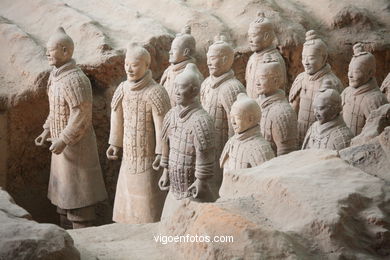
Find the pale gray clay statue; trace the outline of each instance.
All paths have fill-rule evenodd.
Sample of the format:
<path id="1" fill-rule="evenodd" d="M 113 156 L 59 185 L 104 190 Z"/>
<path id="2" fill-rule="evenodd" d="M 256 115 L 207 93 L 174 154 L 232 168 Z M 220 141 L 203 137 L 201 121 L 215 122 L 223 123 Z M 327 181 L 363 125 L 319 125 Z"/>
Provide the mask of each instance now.
<path id="1" fill-rule="evenodd" d="M 276 60 L 270 56 L 268 56 L 263 63 L 258 65 L 256 76 L 256 90 L 258 94 L 258 98 L 257 100 L 261 109 L 261 115 L 260 126 L 261 132 L 265 139 L 270 143 L 273 150 L 277 156 L 285 154 L 298 149 L 297 115 L 288 102 L 285 93 L 282 89 L 283 79 L 282 75 L 283 71 L 282 65 Z"/>
<path id="2" fill-rule="evenodd" d="M 123 149 L 122 161 L 118 179 L 114 205 L 113 218 L 114 222 L 129 223 L 141 223 L 156 222 L 160 220 L 163 205 L 166 193 L 160 191 L 157 184 L 162 172 L 158 170 L 161 156 L 161 135 L 163 119 L 170 107 L 169 98 L 166 90 L 152 79 L 152 74 L 149 68 L 151 57 L 147 50 L 142 47 L 133 45 L 128 47 L 125 60 L 125 70 L 128 78 L 118 86 L 113 96 L 111 110 L 111 126 L 109 142 L 110 146 L 107 151 L 107 159 L 117 160 L 120 149 Z"/>
<path id="3" fill-rule="evenodd" d="M 365 124 L 366 120 L 369 116 L 370 112 L 378 108 L 384 104 L 388 103 L 385 96 L 381 92 L 378 86 L 375 78 L 376 66 L 375 58 L 371 53 L 363 51 L 363 45 L 360 43 L 356 43 L 353 48 L 354 54 L 349 65 L 348 75 L 349 85 L 342 93 L 343 117 L 346 124 L 351 130 L 354 136 L 359 135 Z"/>
<path id="4" fill-rule="evenodd" d="M 253 167 L 257 166 L 275 157 L 275 155 L 271 147 L 270 143 L 265 140 L 260 133 L 260 129 L 258 124 L 261 116 L 260 108 L 256 101 L 248 97 L 246 94 L 243 93 L 238 95 L 237 101 L 233 105 L 231 109 L 230 116 L 235 134 L 227 142 L 220 158 L 220 165 L 224 172 Z"/>
<path id="5" fill-rule="evenodd" d="M 174 84 L 176 76 L 182 72 L 186 66 L 186 65 L 190 63 L 195 64 L 194 56 L 196 49 L 196 43 L 194 38 L 191 34 L 191 26 L 185 26 L 182 32 L 177 34 L 175 38 L 172 42 L 170 51 L 169 52 L 169 59 L 170 65 L 164 72 L 160 81 L 160 84 L 165 88 L 168 93 L 170 99 L 170 103 L 172 107 L 176 106 L 176 102 L 174 88 Z M 203 81 L 203 76 L 201 76 L 201 81 Z M 197 73 L 201 74 L 197 69 Z"/>
<path id="6" fill-rule="evenodd" d="M 168 218 L 175 210 L 178 207 L 189 200 L 206 201 L 212 201 L 214 198 L 209 186 L 209 182 L 214 173 L 215 153 L 215 132 L 214 123 L 211 117 L 202 107 L 198 100 L 201 82 L 195 64 L 188 64 L 183 72 L 176 77 L 175 82 L 175 97 L 178 105 L 170 110 L 166 115 L 164 119 L 163 130 L 162 136 L 163 140 L 162 155 L 160 164 L 164 169 L 162 176 L 159 182 L 160 189 L 165 190 L 169 190 L 165 203 L 163 211 L 162 218 Z"/>
<path id="7" fill-rule="evenodd" d="M 74 228 L 79 228 L 91 226 L 95 218 L 95 205 L 107 198 L 107 194 L 104 183 L 97 150 L 96 138 L 92 124 L 92 89 L 89 79 L 76 64 L 72 57 L 74 49 L 74 43 L 61 26 L 48 41 L 46 55 L 50 65 L 55 67 L 50 74 L 48 85 L 49 114 L 43 126 L 44 130 L 35 140 L 35 144 L 39 146 L 44 145 L 45 141 L 50 141 L 51 145 L 49 149 L 52 153 L 48 197 L 56 207 L 59 214 L 62 227 L 69 227 L 69 220 Z"/>
<path id="8" fill-rule="evenodd" d="M 215 141 L 216 152 L 215 150 L 216 161 L 218 161 L 224 146 L 229 138 L 233 135 L 234 131 L 231 124 L 230 117 L 230 112 L 232 104 L 234 103 L 238 94 L 245 92 L 245 88 L 236 78 L 232 69 L 231 69 L 234 58 L 234 50 L 225 40 L 223 36 L 220 37 L 216 37 L 216 41 L 210 47 L 207 54 L 207 64 L 209 69 L 210 75 L 201 85 L 200 96 L 201 103 L 203 107 L 213 119 L 216 132 Z M 221 170 L 218 163 L 216 166 L 213 179 L 211 182 L 211 187 L 215 194 L 218 194 L 219 188 L 222 182 L 222 168 Z"/>
<path id="9" fill-rule="evenodd" d="M 311 149 L 315 148 L 319 149 L 340 150 L 349 147 L 351 140 L 353 137 L 352 133 L 345 123 L 340 113 L 342 108 L 340 94 L 335 90 L 328 86 L 324 86 L 324 88 L 320 89 L 313 102 L 314 112 L 317 121 L 312 124 L 308 131 L 303 144 L 302 149 Z M 323 85 L 328 85 L 333 83 L 330 81 L 324 81 Z"/>
<path id="10" fill-rule="evenodd" d="M 332 71 L 330 66 L 327 62 L 328 54 L 328 50 L 326 44 L 320 39 L 315 31 L 311 30 L 306 33 L 306 41 L 304 44 L 302 54 L 302 61 L 305 71 L 299 74 L 294 81 L 289 94 L 289 102 L 298 115 L 298 136 L 299 144 L 301 145 L 308 129 L 315 120 L 313 105 L 313 100 L 324 80 L 328 80 L 332 81 L 331 86 L 340 93 L 343 89 L 342 83 Z"/>
<path id="11" fill-rule="evenodd" d="M 256 85 L 256 71 L 259 64 L 263 63 L 266 54 L 270 55 L 281 64 L 281 67 L 283 71 L 281 76 L 282 84 L 280 85 L 281 89 L 284 89 L 287 83 L 287 76 L 286 71 L 285 62 L 275 45 L 276 36 L 274 30 L 273 23 L 269 19 L 265 18 L 263 13 L 259 12 L 257 18 L 250 24 L 248 32 L 248 36 L 249 44 L 251 49 L 254 53 L 250 57 L 247 64 L 246 69 L 245 77 L 246 83 L 246 90 L 249 97 L 253 98 L 257 98 Z"/>

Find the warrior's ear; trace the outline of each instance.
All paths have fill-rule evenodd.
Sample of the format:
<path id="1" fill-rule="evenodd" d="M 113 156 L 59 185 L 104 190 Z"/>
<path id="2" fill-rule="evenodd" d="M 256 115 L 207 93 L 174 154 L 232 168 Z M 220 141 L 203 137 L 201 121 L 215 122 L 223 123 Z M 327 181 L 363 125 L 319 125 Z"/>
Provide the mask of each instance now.
<path id="1" fill-rule="evenodd" d="M 189 48 L 185 48 L 184 51 L 183 55 L 184 53 L 184 56 L 190 56 L 190 49 Z"/>
<path id="2" fill-rule="evenodd" d="M 270 33 L 268 32 L 264 32 L 263 35 L 264 35 L 263 38 L 264 40 L 268 40 L 270 37 Z"/>

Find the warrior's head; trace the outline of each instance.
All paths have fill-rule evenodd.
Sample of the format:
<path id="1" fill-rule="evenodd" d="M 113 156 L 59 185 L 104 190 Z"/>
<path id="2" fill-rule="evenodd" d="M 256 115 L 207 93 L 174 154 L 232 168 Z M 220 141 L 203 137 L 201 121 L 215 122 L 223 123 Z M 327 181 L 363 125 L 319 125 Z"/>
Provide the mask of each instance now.
<path id="1" fill-rule="evenodd" d="M 217 36 L 213 44 L 209 48 L 207 54 L 207 64 L 209 69 L 210 75 L 217 77 L 229 71 L 233 65 L 234 57 L 234 51 L 232 47 L 226 40 L 225 36 Z"/>
<path id="2" fill-rule="evenodd" d="M 49 39 L 47 43 L 47 48 L 46 55 L 48 59 L 50 65 L 58 68 L 70 61 L 72 57 L 74 49 L 74 43 L 72 39 L 68 36 L 63 28 L 59 27 L 53 35 Z"/>
<path id="3" fill-rule="evenodd" d="M 176 38 L 172 41 L 171 48 L 169 52 L 169 61 L 171 64 L 175 64 L 180 63 L 191 58 L 195 53 L 196 44 L 194 38 L 191 34 L 191 27 L 189 26 L 185 26 L 182 31 L 181 33 L 176 34 Z"/>
<path id="4" fill-rule="evenodd" d="M 148 70 L 151 62 L 151 57 L 148 51 L 144 48 L 135 44 L 130 44 L 127 48 L 125 60 L 125 69 L 127 76 L 127 80 L 135 82 L 143 78 Z"/>
<path id="5" fill-rule="evenodd" d="M 306 40 L 303 46 L 302 57 L 302 63 L 307 74 L 312 75 L 316 73 L 326 65 L 328 56 L 328 50 L 326 45 L 322 39 L 317 35 L 316 31 L 312 30 L 306 32 Z"/>
<path id="6" fill-rule="evenodd" d="M 181 107 L 186 107 L 194 103 L 200 91 L 201 81 L 200 77 L 200 73 L 195 64 L 190 63 L 186 65 L 186 66 L 183 72 L 177 75 L 174 82 L 175 86 L 174 88 L 176 101 L 177 104 L 183 106 Z"/>
<path id="7" fill-rule="evenodd" d="M 272 23 L 269 19 L 265 17 L 263 12 L 259 12 L 255 20 L 250 24 L 248 32 L 248 37 L 249 43 L 251 50 L 255 52 L 259 52 L 271 46 L 272 46 L 276 36 L 275 35 L 274 28 Z"/>
<path id="8" fill-rule="evenodd" d="M 259 65 L 256 70 L 256 90 L 258 95 L 262 95 L 269 96 L 273 95 L 278 89 L 282 88 L 283 80 L 283 71 L 282 66 L 277 60 L 273 58 L 268 54 L 265 58 L 264 62 Z"/>
<path id="9" fill-rule="evenodd" d="M 315 97 L 313 103 L 314 115 L 321 125 L 322 124 L 326 123 L 332 120 L 338 116 L 342 110 L 342 106 L 340 94 L 334 89 L 335 85 L 336 84 L 329 80 L 324 80 L 322 84 L 321 88 L 318 93 Z"/>
<path id="10" fill-rule="evenodd" d="M 365 84 L 375 76 L 376 68 L 376 63 L 374 55 L 369 52 L 365 52 L 363 44 L 357 42 L 353 47 L 354 54 L 349 65 L 348 76 L 349 82 L 349 86 L 356 88 L 360 86 Z"/>
<path id="11" fill-rule="evenodd" d="M 244 93 L 239 93 L 236 101 L 232 104 L 230 115 L 231 121 L 235 134 L 238 134 L 244 132 L 249 129 L 258 125 L 261 115 L 261 111 L 259 106 L 257 102 L 249 97 Z"/>

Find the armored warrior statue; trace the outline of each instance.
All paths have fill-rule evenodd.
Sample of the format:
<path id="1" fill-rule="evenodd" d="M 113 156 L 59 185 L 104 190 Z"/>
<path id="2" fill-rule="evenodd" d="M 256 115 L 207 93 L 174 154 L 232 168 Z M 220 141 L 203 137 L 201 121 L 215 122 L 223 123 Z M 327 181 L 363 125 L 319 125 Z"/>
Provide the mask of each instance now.
<path id="1" fill-rule="evenodd" d="M 287 77 L 285 63 L 283 58 L 279 52 L 276 48 L 274 44 L 275 38 L 276 38 L 272 22 L 269 19 L 265 18 L 263 13 L 259 12 L 257 18 L 250 24 L 248 32 L 248 36 L 249 44 L 251 49 L 254 53 L 250 57 L 247 64 L 245 76 L 246 82 L 246 90 L 249 97 L 253 98 L 257 98 L 256 85 L 256 70 L 260 63 L 263 63 L 266 54 L 270 55 L 280 63 L 283 71 L 282 76 L 282 83 L 280 86 L 283 90 L 287 83 Z"/>
<path id="2" fill-rule="evenodd" d="M 263 64 L 259 64 L 256 74 L 256 90 L 259 96 L 257 100 L 261 109 L 261 115 L 260 126 L 261 132 L 265 139 L 270 143 L 273 150 L 277 156 L 285 154 L 298 149 L 297 116 L 291 106 L 288 102 L 284 92 L 280 86 L 283 84 L 282 79 L 283 70 L 280 63 L 269 55 L 265 60 Z"/>
<path id="3" fill-rule="evenodd" d="M 47 141 L 53 142 L 49 149 L 52 153 L 48 197 L 56 207 L 61 219 L 61 226 L 67 227 L 67 223 L 71 222 L 74 229 L 91 226 L 95 217 L 95 204 L 106 199 L 107 195 L 102 175 L 97 149 L 96 139 L 92 123 L 92 88 L 89 80 L 72 58 L 74 47 L 74 43 L 61 26 L 48 42 L 46 55 L 50 65 L 55 66 L 50 75 L 48 85 L 48 93 L 50 110 L 47 120 L 43 126 L 44 130 L 35 140 L 36 145 L 41 146 Z"/>
<path id="4" fill-rule="evenodd" d="M 210 46 L 207 55 L 207 63 L 209 68 L 210 76 L 202 83 L 200 97 L 201 103 L 204 108 L 214 120 L 214 124 L 216 131 L 215 145 L 216 149 L 216 161 L 218 161 L 224 146 L 230 136 L 232 136 L 234 132 L 229 118 L 231 106 L 239 93 L 245 92 L 244 86 L 235 78 L 233 70 L 231 69 L 234 58 L 234 50 L 225 40 L 223 36 L 217 37 L 214 44 Z M 222 171 L 217 164 L 212 183 L 212 188 L 217 195 L 222 181 Z"/>
<path id="5" fill-rule="evenodd" d="M 349 65 L 348 77 L 349 81 L 349 86 L 343 92 L 341 96 L 343 105 L 343 117 L 346 124 L 351 130 L 354 136 L 359 135 L 371 111 L 372 111 L 378 108 L 382 105 L 388 103 L 385 96 L 380 91 L 375 78 L 376 66 L 375 58 L 371 53 L 363 51 L 363 45 L 359 43 L 354 45 L 353 50 L 354 50 L 354 54 Z"/>
<path id="6" fill-rule="evenodd" d="M 306 33 L 306 42 L 304 43 L 302 55 L 302 61 L 305 71 L 299 74 L 293 83 L 289 96 L 289 102 L 298 115 L 298 136 L 299 144 L 301 145 L 308 129 L 315 120 L 314 112 L 312 103 L 314 98 L 321 86 L 324 80 L 329 80 L 333 82 L 330 86 L 333 86 L 340 94 L 343 88 L 341 81 L 338 78 L 331 70 L 330 66 L 327 62 L 328 52 L 326 44 L 318 37 L 315 31 L 311 30 Z"/>
<path id="7" fill-rule="evenodd" d="M 214 123 L 211 117 L 202 107 L 198 100 L 199 91 L 201 82 L 198 75 L 194 64 L 188 64 L 183 72 L 176 77 L 175 82 L 175 91 L 177 106 L 171 109 L 164 118 L 163 131 L 163 143 L 162 156 L 160 165 L 165 169 L 159 183 L 160 189 L 169 191 L 164 207 L 162 218 L 167 218 L 173 213 L 176 208 L 190 199 L 194 199 L 200 201 L 209 201 L 213 200 L 212 194 L 208 183 L 213 174 L 215 158 L 215 151 L 214 136 L 215 134 Z"/>
<path id="8" fill-rule="evenodd" d="M 386 97 L 389 103 L 390 101 L 390 73 L 388 73 L 388 74 L 382 83 L 380 90 L 383 92 Z"/>
<path id="9" fill-rule="evenodd" d="M 237 101 L 232 106 L 230 115 L 235 134 L 227 142 L 220 158 L 220 165 L 224 172 L 228 171 L 254 167 L 259 165 L 266 161 L 276 157 L 269 143 L 261 135 L 258 123 L 260 119 L 261 113 L 260 108 L 256 101 L 250 98 L 246 94 L 242 93 L 238 95 Z"/>
<path id="10" fill-rule="evenodd" d="M 125 61 L 125 70 L 127 74 L 127 81 L 122 82 L 115 91 L 112 102 L 110 141 L 110 146 L 107 151 L 107 157 L 114 160 L 118 159 L 118 151 L 123 147 L 123 157 L 118 179 L 114 207 L 113 218 L 114 222 L 131 223 L 141 223 L 156 222 L 160 220 L 163 205 L 166 194 L 158 190 L 158 181 L 160 177 L 158 171 L 161 155 L 161 131 L 164 116 L 170 107 L 168 94 L 164 88 L 153 80 L 149 68 L 151 57 L 147 50 L 138 46 L 128 46 Z"/>
<path id="11" fill-rule="evenodd" d="M 196 49 L 196 43 L 194 38 L 191 34 L 191 29 L 189 26 L 185 26 L 182 32 L 176 35 L 175 39 L 172 41 L 171 48 L 169 52 L 169 61 L 171 64 L 164 72 L 161 79 L 160 84 L 165 88 L 169 95 L 170 101 L 172 107 L 176 106 L 174 86 L 175 77 L 183 71 L 187 64 L 191 63 L 195 65 L 195 60 L 193 57 L 195 53 Z M 198 75 L 202 74 L 197 70 Z M 203 76 L 201 76 L 201 80 L 203 81 Z"/>
<path id="12" fill-rule="evenodd" d="M 323 82 L 324 88 L 320 89 L 313 102 L 314 111 L 317 121 L 312 124 L 308 131 L 303 144 L 302 149 L 311 149 L 315 148 L 319 149 L 340 150 L 349 147 L 351 140 L 353 137 L 352 133 L 345 123 L 340 113 L 342 108 L 340 94 L 335 90 L 326 85 L 332 84 L 332 82 L 328 80 Z"/>

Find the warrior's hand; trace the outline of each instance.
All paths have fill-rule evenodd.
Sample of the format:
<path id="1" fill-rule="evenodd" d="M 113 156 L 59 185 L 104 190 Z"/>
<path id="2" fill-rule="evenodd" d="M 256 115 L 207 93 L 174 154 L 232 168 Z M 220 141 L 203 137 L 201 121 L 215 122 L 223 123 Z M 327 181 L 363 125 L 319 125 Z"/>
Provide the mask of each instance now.
<path id="1" fill-rule="evenodd" d="M 192 194 L 192 197 L 196 199 L 204 199 L 206 198 L 209 191 L 209 187 L 207 182 L 203 180 L 197 179 L 195 181 L 188 189 Z"/>
<path id="2" fill-rule="evenodd" d="M 161 176 L 159 181 L 158 183 L 160 190 L 164 191 L 169 190 L 169 181 L 168 170 L 166 169 L 164 169 L 162 176 Z"/>
<path id="3" fill-rule="evenodd" d="M 62 153 L 66 146 L 66 144 L 62 139 L 58 138 L 49 138 L 46 140 L 52 142 L 52 143 L 49 149 L 52 153 L 57 154 L 57 155 Z"/>
<path id="4" fill-rule="evenodd" d="M 153 163 L 152 166 L 155 171 L 158 171 L 160 168 L 161 155 L 159 154 L 157 154 Z"/>
<path id="5" fill-rule="evenodd" d="M 118 156 L 120 149 L 121 148 L 113 145 L 109 145 L 111 146 L 107 149 L 106 154 L 107 158 L 110 160 L 117 160 L 118 158 Z"/>
<path id="6" fill-rule="evenodd" d="M 46 129 L 34 140 L 36 146 L 43 146 L 44 144 L 47 140 L 50 135 L 50 131 Z"/>

